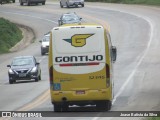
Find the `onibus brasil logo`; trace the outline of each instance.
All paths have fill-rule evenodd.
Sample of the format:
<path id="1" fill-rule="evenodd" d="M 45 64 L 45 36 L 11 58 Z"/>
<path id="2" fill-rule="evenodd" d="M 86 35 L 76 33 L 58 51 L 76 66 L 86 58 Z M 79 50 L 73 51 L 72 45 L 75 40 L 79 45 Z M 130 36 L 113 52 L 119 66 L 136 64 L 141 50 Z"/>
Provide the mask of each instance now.
<path id="1" fill-rule="evenodd" d="M 76 34 L 72 36 L 71 39 L 62 39 L 69 43 L 71 43 L 72 46 L 77 47 L 84 47 L 82 46 L 86 45 L 86 39 L 92 36 L 93 35 L 95 34 Z"/>

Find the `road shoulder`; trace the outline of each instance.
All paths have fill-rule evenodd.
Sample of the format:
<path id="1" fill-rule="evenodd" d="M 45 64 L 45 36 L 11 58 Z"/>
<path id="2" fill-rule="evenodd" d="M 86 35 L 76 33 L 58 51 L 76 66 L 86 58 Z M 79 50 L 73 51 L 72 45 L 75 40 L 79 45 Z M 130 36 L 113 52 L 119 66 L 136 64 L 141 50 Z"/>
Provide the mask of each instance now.
<path id="1" fill-rule="evenodd" d="M 30 44 L 34 42 L 35 36 L 33 29 L 32 29 L 29 27 L 23 25 L 17 24 L 17 25 L 20 29 L 22 31 L 23 39 L 19 42 L 13 47 L 8 51 L 13 52 L 19 51 L 25 48 L 30 45 Z"/>

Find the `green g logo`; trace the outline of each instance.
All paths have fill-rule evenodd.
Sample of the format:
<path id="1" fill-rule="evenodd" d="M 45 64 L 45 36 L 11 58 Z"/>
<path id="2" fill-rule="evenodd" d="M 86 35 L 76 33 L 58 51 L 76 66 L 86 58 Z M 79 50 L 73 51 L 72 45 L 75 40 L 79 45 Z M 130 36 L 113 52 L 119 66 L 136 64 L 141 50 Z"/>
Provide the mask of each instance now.
<path id="1" fill-rule="evenodd" d="M 64 40 L 70 43 L 71 43 L 72 46 L 77 47 L 83 47 L 86 43 L 86 39 L 95 34 L 76 34 L 72 36 L 71 39 L 62 39 Z"/>

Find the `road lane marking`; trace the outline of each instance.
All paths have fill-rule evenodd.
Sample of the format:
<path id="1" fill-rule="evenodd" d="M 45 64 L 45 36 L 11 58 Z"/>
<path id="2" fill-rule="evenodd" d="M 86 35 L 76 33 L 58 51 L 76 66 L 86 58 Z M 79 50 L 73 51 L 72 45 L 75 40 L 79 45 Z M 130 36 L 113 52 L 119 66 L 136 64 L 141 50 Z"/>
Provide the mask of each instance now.
<path id="1" fill-rule="evenodd" d="M 127 79 L 122 86 L 118 92 L 115 96 L 112 102 L 112 104 L 114 104 L 116 100 L 124 90 L 126 86 L 130 81 L 134 75 L 137 69 L 142 62 L 146 55 L 150 47 L 154 36 L 153 37 L 154 30 L 154 26 L 150 18 L 149 18 L 145 16 L 135 14 L 135 13 L 123 11 L 121 10 L 117 10 L 109 8 L 99 7 L 96 6 L 96 8 L 102 9 L 109 10 L 117 12 L 119 12 L 135 16 L 138 18 L 140 18 L 144 20 L 149 24 L 150 28 L 149 40 L 147 44 L 147 47 L 142 56 L 139 60 L 136 66 L 131 73 Z M 93 8 L 93 6 L 89 5 L 86 6 Z"/>
<path id="2" fill-rule="evenodd" d="M 153 34 L 154 28 L 153 30 L 154 26 L 155 25 L 153 25 L 151 20 L 147 17 L 140 15 L 136 15 L 136 14 L 123 11 L 110 9 L 102 8 L 102 7 L 99 9 L 104 9 L 109 10 L 116 11 L 124 13 L 131 15 L 133 15 L 143 19 L 149 23 L 150 27 L 150 40 L 148 42 L 147 47 L 145 51 L 142 56 L 138 62 L 136 66 L 132 72 L 122 86 L 117 94 L 116 94 L 114 99 L 113 100 L 113 105 L 116 100 L 121 94 L 124 90 L 126 86 L 130 81 L 134 75 L 137 69 L 142 62 L 146 55 L 150 47 L 151 43 L 153 39 Z M 42 20 L 46 20 L 47 21 L 52 22 L 56 24 L 58 23 L 54 21 L 54 22 L 52 20 L 40 18 L 40 17 L 31 16 L 17 13 L 14 14 L 24 15 L 22 16 L 27 16 L 40 19 Z M 5 12 L 8 13 L 12 13 L 10 12 Z M 94 119 L 96 120 L 98 118 Z M 0 12 L 2 12 L 1 10 Z"/>
<path id="3" fill-rule="evenodd" d="M 40 105 L 44 102 L 49 99 L 50 95 L 48 95 L 48 91 L 47 91 L 44 93 L 39 97 L 32 102 L 25 105 L 18 109 L 17 111 L 27 111 L 36 107 Z M 14 14 L 23 16 L 30 17 L 43 20 L 50 22 L 52 22 L 56 24 L 59 24 L 57 22 L 47 19 L 42 18 L 29 15 L 22 14 L 20 13 L 16 13 L 10 12 L 0 11 L 1 13 Z M 44 56 L 39 60 L 40 64 L 42 60 L 46 58 L 46 56 Z M 108 30 L 109 30 L 109 24 L 104 24 L 106 25 Z M 106 23 L 105 22 L 101 20 L 102 23 Z M 49 96 L 46 96 L 47 95 Z"/>
<path id="4" fill-rule="evenodd" d="M 99 23 L 100 24 L 110 32 L 110 27 L 109 23 L 105 21 L 91 16 L 84 14 L 81 13 L 80 12 L 81 16 L 86 16 L 84 17 L 89 18 Z"/>
<path id="5" fill-rule="evenodd" d="M 145 51 L 139 60 L 136 66 L 131 73 L 124 83 L 121 87 L 117 94 L 115 96 L 112 102 L 112 104 L 114 104 L 116 100 L 123 92 L 125 88 L 131 80 L 133 76 L 134 76 L 136 72 L 138 67 L 139 67 L 146 55 L 150 47 L 151 43 L 153 39 L 154 25 L 153 25 L 151 20 L 148 18 L 140 15 L 136 15 L 136 14 L 123 11 L 108 9 L 109 8 L 105 9 L 107 8 L 101 8 L 99 9 L 103 9 L 121 12 L 126 14 L 133 15 L 146 21 L 147 21 L 148 25 L 149 23 L 150 29 L 150 33 L 149 37 L 150 35 L 149 39 L 150 38 L 148 42 L 147 47 Z M 95 120 L 99 119 L 100 118 L 96 117 L 94 118 L 92 119 Z M 108 27 L 109 25 L 109 30 L 110 32 L 110 28 L 109 24 L 104 25 Z M 100 116 L 99 114 L 96 116 Z M 100 21 L 101 21 L 103 20 L 98 20 Z M 91 7 L 90 5 L 89 7 Z M 99 19 L 95 19 L 97 20 Z M 103 21 L 102 23 L 104 23 Z"/>
<path id="6" fill-rule="evenodd" d="M 125 88 L 131 80 L 132 78 L 135 74 L 137 70 L 137 69 L 140 65 L 147 54 L 152 42 L 154 35 L 153 36 L 154 30 L 154 24 L 153 24 L 151 19 L 145 16 L 134 14 L 136 13 L 131 13 L 123 11 L 111 9 L 109 8 L 104 8 L 100 7 L 102 8 L 96 6 L 97 8 L 102 9 L 109 10 L 117 12 L 117 11 L 123 13 L 135 16 L 144 20 L 147 21 L 148 25 L 149 23 L 150 29 L 149 40 L 147 44 L 147 47 L 144 52 L 142 56 L 139 60 L 136 66 L 128 77 L 124 83 L 121 87 L 117 94 L 115 96 L 112 102 L 112 104 L 114 104 L 117 98 L 121 95 Z M 98 116 L 100 116 L 100 112 L 97 116 L 97 117 L 95 117 L 91 120 L 98 120 L 99 118 Z M 87 5 L 90 7 L 93 7 L 89 5 Z M 113 118 L 108 118 L 111 119 Z"/>
<path id="7" fill-rule="evenodd" d="M 18 111 L 27 111 L 36 107 L 40 105 L 46 101 L 50 98 L 50 96 L 49 91 L 51 90 L 47 90 L 46 92 L 41 95 L 36 99 L 32 102 L 25 105 L 17 110 Z M 52 20 L 46 19 L 40 17 L 36 17 L 34 16 L 28 15 L 17 13 L 10 12 L 0 11 L 0 13 L 14 14 L 23 16 L 30 17 L 38 19 L 43 20 L 54 23 L 54 24 L 58 24 L 58 23 Z M 44 56 L 38 61 L 40 62 L 47 57 L 45 56 Z"/>
<path id="8" fill-rule="evenodd" d="M 29 103 L 28 103 L 25 105 L 21 107 L 17 110 L 15 111 L 28 111 L 40 105 L 46 101 L 50 98 L 49 90 L 48 90 L 44 93 L 43 93 L 37 98 Z M 43 56 L 39 61 L 40 64 L 42 61 L 43 60 L 47 57 L 45 56 Z"/>
<path id="9" fill-rule="evenodd" d="M 38 106 L 39 106 L 50 98 L 50 89 L 49 89 L 46 91 L 37 98 L 29 103 L 28 103 L 22 107 L 16 110 L 17 111 L 28 111 Z"/>
<path id="10" fill-rule="evenodd" d="M 45 57 L 47 56 L 43 56 L 39 61 L 39 63 L 41 63 L 43 59 L 47 58 Z"/>
<path id="11" fill-rule="evenodd" d="M 38 19 L 43 20 L 54 23 L 55 24 L 59 24 L 55 21 L 43 18 L 30 15 L 23 14 L 14 12 L 12 12 L 0 11 L 0 13 L 4 13 L 11 14 L 19 15 L 27 17 L 30 17 Z"/>
<path id="12" fill-rule="evenodd" d="M 136 15 L 136 14 L 123 11 L 115 10 L 116 11 L 117 11 L 131 15 L 133 15 L 146 21 L 147 21 L 150 27 L 150 29 L 149 40 L 147 44 L 147 48 L 145 50 L 143 54 L 139 60 L 135 68 L 134 68 L 132 72 L 122 86 L 118 92 L 115 96 L 113 100 L 112 104 L 114 104 L 116 100 L 122 93 L 127 85 L 131 80 L 133 76 L 134 76 L 136 72 L 138 67 L 139 67 L 146 55 L 147 54 L 152 42 L 154 35 L 153 37 L 154 30 L 154 26 L 151 20 L 147 17 L 140 15 Z"/>

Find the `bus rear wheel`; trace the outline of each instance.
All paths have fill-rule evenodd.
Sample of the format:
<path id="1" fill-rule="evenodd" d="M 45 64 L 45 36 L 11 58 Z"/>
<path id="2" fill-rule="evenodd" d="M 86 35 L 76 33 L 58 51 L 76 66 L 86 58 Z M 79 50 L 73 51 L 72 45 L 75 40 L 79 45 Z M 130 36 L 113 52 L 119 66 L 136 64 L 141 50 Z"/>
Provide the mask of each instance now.
<path id="1" fill-rule="evenodd" d="M 58 104 L 54 104 L 54 112 L 67 112 L 69 108 L 69 105 L 66 103 L 60 103 Z"/>
<path id="2" fill-rule="evenodd" d="M 54 112 L 61 112 L 61 105 L 59 104 L 54 104 Z"/>
<path id="3" fill-rule="evenodd" d="M 111 104 L 112 106 L 111 101 L 107 100 L 108 101 L 97 101 L 96 104 L 96 109 L 99 111 L 109 111 L 111 108 Z"/>
<path id="4" fill-rule="evenodd" d="M 62 112 L 67 112 L 69 108 L 69 106 L 66 102 L 66 104 L 63 104 L 62 107 Z"/>

